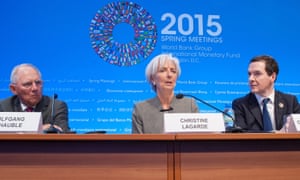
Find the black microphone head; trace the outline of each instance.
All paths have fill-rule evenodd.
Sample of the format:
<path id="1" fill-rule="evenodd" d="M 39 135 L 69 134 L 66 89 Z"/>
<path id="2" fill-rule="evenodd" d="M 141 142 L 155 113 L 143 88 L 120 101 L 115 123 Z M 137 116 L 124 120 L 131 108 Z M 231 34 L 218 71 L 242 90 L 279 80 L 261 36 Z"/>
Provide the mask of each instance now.
<path id="1" fill-rule="evenodd" d="M 63 132 L 53 126 L 52 124 L 48 129 L 44 130 L 44 133 L 48 134 L 52 133 L 59 134 Z"/>
<path id="2" fill-rule="evenodd" d="M 184 95 L 180 93 L 176 95 L 177 100 L 178 99 L 182 99 L 184 96 Z"/>
<path id="3" fill-rule="evenodd" d="M 57 99 L 58 97 L 58 96 L 55 92 L 53 95 L 53 99 Z"/>

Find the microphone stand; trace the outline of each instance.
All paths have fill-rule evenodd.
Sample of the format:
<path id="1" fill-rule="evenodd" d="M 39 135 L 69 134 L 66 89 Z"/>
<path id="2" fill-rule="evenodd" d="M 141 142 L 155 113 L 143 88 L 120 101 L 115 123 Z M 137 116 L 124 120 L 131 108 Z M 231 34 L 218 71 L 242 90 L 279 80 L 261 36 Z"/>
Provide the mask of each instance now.
<path id="1" fill-rule="evenodd" d="M 229 117 L 234 121 L 234 119 L 231 115 L 226 112 L 225 112 L 214 106 L 201 99 L 198 98 L 192 95 L 188 95 L 184 94 L 186 95 L 181 94 L 177 94 L 176 97 L 176 98 L 180 99 L 184 97 L 184 96 L 191 97 L 197 100 L 198 101 L 199 101 L 204 104 L 218 111 L 218 112 L 222 112 L 220 113 L 224 114 Z"/>
<path id="2" fill-rule="evenodd" d="M 51 111 L 50 122 L 51 126 L 46 130 L 44 132 L 48 134 L 49 133 L 53 133 L 57 134 L 62 133 L 61 131 L 53 126 L 54 122 L 55 109 L 54 105 L 55 107 L 55 102 L 58 96 L 58 95 L 54 93 L 52 98 Z"/>
<path id="3" fill-rule="evenodd" d="M 184 97 L 184 96 L 191 97 L 204 104 L 214 109 L 219 112 L 220 112 L 225 115 L 229 117 L 233 120 L 234 124 L 234 125 L 235 126 L 231 127 L 226 128 L 226 133 L 231 133 L 246 132 L 246 130 L 244 130 L 244 129 L 240 127 L 235 125 L 235 121 L 233 117 L 229 114 L 210 104 L 203 100 L 196 97 L 192 95 L 181 94 L 177 94 L 176 97 L 178 99 L 180 99 Z"/>

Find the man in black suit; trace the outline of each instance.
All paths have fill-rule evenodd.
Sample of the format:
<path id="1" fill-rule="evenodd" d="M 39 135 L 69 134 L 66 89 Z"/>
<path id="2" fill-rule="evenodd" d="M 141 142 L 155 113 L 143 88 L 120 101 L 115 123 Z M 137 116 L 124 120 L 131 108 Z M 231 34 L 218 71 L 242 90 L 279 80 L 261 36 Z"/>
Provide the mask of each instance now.
<path id="1" fill-rule="evenodd" d="M 43 130 L 55 129 L 59 132 L 65 132 L 69 131 L 68 120 L 68 111 L 67 104 L 64 102 L 59 100 L 55 100 L 55 104 L 53 102 L 55 98 L 51 98 L 42 94 L 43 82 L 41 78 L 41 73 L 38 68 L 31 64 L 21 64 L 14 67 L 12 71 L 10 79 L 11 81 L 9 87 L 11 91 L 14 95 L 10 97 L 0 101 L 0 111 L 5 112 L 18 112 L 29 111 L 42 112 L 43 124 Z M 52 110 L 52 105 L 54 105 L 53 108 Z M 51 113 L 54 112 L 54 114 Z"/>
<path id="2" fill-rule="evenodd" d="M 248 80 L 251 92 L 243 97 L 235 99 L 232 104 L 235 116 L 235 122 L 236 126 L 251 131 L 266 131 L 266 122 L 264 125 L 263 116 L 263 100 L 268 97 L 268 101 L 266 105 L 268 110 L 269 116 L 271 120 L 271 131 L 279 130 L 283 127 L 284 123 L 284 116 L 293 113 L 300 113 L 300 108 L 299 103 L 296 96 L 288 94 L 283 93 L 274 89 L 274 84 L 277 78 L 279 71 L 278 63 L 276 61 L 273 57 L 265 55 L 257 56 L 250 60 L 248 68 Z"/>

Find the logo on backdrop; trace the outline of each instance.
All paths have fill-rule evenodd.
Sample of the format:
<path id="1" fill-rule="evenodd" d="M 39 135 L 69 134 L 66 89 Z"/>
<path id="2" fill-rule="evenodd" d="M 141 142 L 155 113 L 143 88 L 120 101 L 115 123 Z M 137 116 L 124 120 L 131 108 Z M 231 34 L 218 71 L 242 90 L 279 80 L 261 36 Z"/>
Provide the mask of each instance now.
<path id="1" fill-rule="evenodd" d="M 157 40 L 157 30 L 155 22 L 152 16 L 144 8 L 137 4 L 132 2 L 112 2 L 99 9 L 94 17 L 91 21 L 89 30 L 92 46 L 98 56 L 108 63 L 119 66 L 131 66 L 140 63 L 142 60 L 147 58 L 154 50 Z"/>

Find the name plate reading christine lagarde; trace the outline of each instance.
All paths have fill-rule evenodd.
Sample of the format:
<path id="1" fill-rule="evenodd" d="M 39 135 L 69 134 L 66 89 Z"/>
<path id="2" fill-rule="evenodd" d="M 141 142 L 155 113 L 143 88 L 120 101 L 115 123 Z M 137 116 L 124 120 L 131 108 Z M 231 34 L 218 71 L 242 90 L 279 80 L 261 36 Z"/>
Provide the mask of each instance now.
<path id="1" fill-rule="evenodd" d="M 164 129 L 165 133 L 179 133 L 198 132 L 224 132 L 225 130 L 224 122 L 222 113 L 165 113 L 164 116 Z"/>

